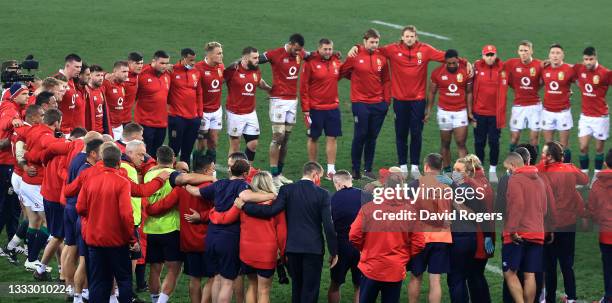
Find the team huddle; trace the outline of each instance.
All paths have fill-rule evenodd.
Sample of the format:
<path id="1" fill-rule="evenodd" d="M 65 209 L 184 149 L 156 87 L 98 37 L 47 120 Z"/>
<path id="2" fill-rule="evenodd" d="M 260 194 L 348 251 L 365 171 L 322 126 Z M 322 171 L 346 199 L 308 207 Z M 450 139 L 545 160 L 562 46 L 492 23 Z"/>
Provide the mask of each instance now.
<path id="1" fill-rule="evenodd" d="M 612 302 L 612 149 L 605 154 L 604 145 L 610 134 L 606 93 L 612 82 L 612 73 L 598 62 L 595 47 L 585 47 L 580 64 L 565 64 L 563 46 L 553 43 L 546 60 L 533 59 L 533 44 L 523 40 L 518 46 L 518 57 L 501 61 L 493 44 L 482 47 L 482 58 L 472 63 L 452 49 L 443 52 L 419 40 L 415 26 L 406 26 L 399 41 L 380 47 L 380 34 L 372 28 L 363 33 L 363 43 L 352 47 L 344 60 L 330 39 L 321 38 L 315 51 L 305 51 L 303 35 L 293 34 L 284 46 L 262 52 L 253 47 L 244 48 L 240 60 L 224 66 L 222 44 L 211 41 L 204 46 L 205 57 L 197 62 L 195 50 L 184 48 L 176 65 L 165 51 L 155 51 L 150 64 L 144 64 L 143 55 L 134 51 L 107 71 L 100 65 L 87 65 L 77 54 L 66 55 L 64 67 L 51 77 L 29 83 L 13 83 L 2 94 L 0 106 L 0 131 L 1 217 L 9 242 L 0 252 L 17 265 L 19 252 L 27 256 L 24 265 L 37 281 L 52 281 L 53 270 L 48 264 L 57 257 L 59 279 L 68 287 L 67 298 L 73 302 L 144 302 L 136 293 L 149 290 L 151 303 L 169 302 L 182 272 L 188 276 L 190 302 L 269 302 L 275 271 L 281 284 L 291 283 L 291 302 L 318 302 L 325 247 L 329 252 L 330 279 L 328 302 L 341 302 L 340 290 L 350 270 L 356 302 L 399 302 L 403 281 L 408 277 L 408 302 L 419 302 L 424 272 L 429 274 L 428 302 L 442 301 L 441 275 L 446 275 L 450 302 L 493 302 L 484 271 L 495 250 L 495 221 L 431 219 L 398 229 L 372 221 L 375 211 L 397 212 L 406 205 L 432 213 L 460 212 L 470 214 L 503 213 L 502 252 L 505 302 L 557 302 L 557 262 L 562 270 L 566 302 L 578 300 L 573 269 L 576 230 L 592 221 L 599 225 L 605 292 L 601 302 Z M 481 189 L 483 196 L 459 202 L 450 198 L 421 199 L 414 204 L 416 197 L 384 198 L 384 203 L 372 203 L 376 188 Z M 337 139 L 343 134 L 338 81 L 348 79 L 354 124 L 350 170 L 336 169 Z M 298 119 L 298 98 L 307 132 L 307 160 L 300 180 L 292 181 L 283 175 L 291 135 Z M 253 168 L 261 129 L 255 101 L 258 88 L 269 94 L 269 118 L 272 126 L 268 171 Z M 375 172 L 376 142 L 390 106 L 393 110 L 398 165 Z M 568 135 L 573 126 L 570 99 L 574 83 L 581 93 L 581 112 L 578 124 L 579 168 L 573 166 Z M 423 126 L 435 115 L 440 131 L 440 151 L 421 156 Z M 507 173 L 497 178 L 501 129 L 509 126 L 512 139 L 503 165 Z M 224 120 L 230 145 L 227 158 L 216 155 Z M 326 167 L 317 163 L 320 136 L 325 135 Z M 589 181 L 589 144 L 595 140 L 594 173 Z M 319 186 L 322 178 L 331 180 L 337 192 L 331 195 Z M 468 127 L 473 126 L 474 154 L 467 153 Z M 262 76 L 260 64 L 271 65 L 271 86 Z M 227 179 L 216 179 L 217 166 L 227 165 Z M 514 91 L 510 116 L 505 117 L 509 89 Z M 363 190 L 353 187 L 353 180 L 370 180 Z M 428 79 L 428 62 L 441 62 Z M 528 143 L 521 143 L 521 132 L 529 128 Z M 589 187 L 588 202 L 577 189 Z M 221 101 L 224 84 L 227 90 L 224 108 Z M 450 155 L 453 140 L 458 154 Z M 545 142 L 540 151 L 540 132 Z"/>

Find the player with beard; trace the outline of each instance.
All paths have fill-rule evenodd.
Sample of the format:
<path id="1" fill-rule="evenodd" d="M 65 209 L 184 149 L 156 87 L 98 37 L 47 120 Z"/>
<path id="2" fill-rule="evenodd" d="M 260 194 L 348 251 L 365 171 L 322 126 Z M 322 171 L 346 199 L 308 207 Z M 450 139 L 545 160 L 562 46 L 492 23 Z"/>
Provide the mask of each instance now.
<path id="1" fill-rule="evenodd" d="M 304 37 L 297 33 L 290 36 L 288 42 L 282 47 L 266 51 L 259 58 L 260 64 L 269 62 L 272 68 L 273 82 L 272 89 L 270 93 L 270 106 L 269 113 L 272 126 L 272 140 L 270 146 L 270 170 L 273 177 L 274 183 L 277 188 L 284 184 L 292 183 L 293 182 L 282 175 L 282 171 L 287 151 L 289 137 L 296 122 L 297 100 L 297 88 L 299 72 L 301 62 L 305 56 L 303 49 L 304 45 Z"/>
<path id="2" fill-rule="evenodd" d="M 272 89 L 262 78 L 258 65 L 259 59 L 259 54 L 257 49 L 251 46 L 243 48 L 241 60 L 225 69 L 223 74 L 228 90 L 226 105 L 228 133 L 230 137 L 230 143 L 229 154 L 236 152 L 240 149 L 240 136 L 244 137 L 246 145 L 245 152 L 250 163 L 254 161 L 260 130 L 256 110 L 256 88 L 258 87 L 268 92 Z"/>
<path id="3" fill-rule="evenodd" d="M 121 139 L 123 129 L 124 117 L 126 111 L 128 111 L 131 117 L 131 107 L 127 107 L 126 96 L 126 90 L 124 86 L 129 76 L 129 63 L 126 61 L 118 61 L 114 63 L 112 73 L 108 73 L 102 84 L 107 105 L 109 118 L 113 136 L 117 140 Z M 127 121 L 131 121 L 131 118 Z"/>
<path id="4" fill-rule="evenodd" d="M 102 67 L 98 65 L 92 65 L 90 68 L 90 75 L 88 83 L 86 87 L 86 129 L 96 131 L 101 134 L 112 134 L 109 117 L 109 112 L 105 98 L 104 89 L 102 86 L 104 79 L 104 71 Z"/>

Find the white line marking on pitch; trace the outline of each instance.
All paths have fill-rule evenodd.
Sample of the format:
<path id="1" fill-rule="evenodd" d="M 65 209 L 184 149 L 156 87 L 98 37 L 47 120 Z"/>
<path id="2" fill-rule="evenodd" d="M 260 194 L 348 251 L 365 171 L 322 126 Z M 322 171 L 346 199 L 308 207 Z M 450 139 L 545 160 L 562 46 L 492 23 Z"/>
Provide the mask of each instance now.
<path id="1" fill-rule="evenodd" d="M 452 40 L 451 38 L 444 36 L 419 30 L 418 33 L 420 35 L 427 36 L 442 40 Z M 396 24 L 386 22 L 378 20 L 373 20 L 370 22 L 377 24 L 386 26 L 398 29 L 402 29 L 405 27 L 404 26 Z"/>

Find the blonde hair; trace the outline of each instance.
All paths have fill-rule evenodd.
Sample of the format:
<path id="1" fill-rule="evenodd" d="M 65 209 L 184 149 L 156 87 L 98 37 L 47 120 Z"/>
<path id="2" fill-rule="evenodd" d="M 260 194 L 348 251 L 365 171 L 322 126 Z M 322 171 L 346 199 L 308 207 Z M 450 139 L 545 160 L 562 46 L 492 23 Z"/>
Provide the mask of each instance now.
<path id="1" fill-rule="evenodd" d="M 259 192 L 272 193 L 276 194 L 277 192 L 276 188 L 273 184 L 272 176 L 269 172 L 265 171 L 261 171 L 255 174 L 251 182 L 251 186 L 254 192 Z"/>
<path id="2" fill-rule="evenodd" d="M 44 91 L 51 92 L 55 87 L 62 86 L 66 85 L 66 82 L 52 77 L 48 77 L 43 80 L 42 81 L 40 85 L 37 89 L 34 94 L 37 95 Z"/>
<path id="3" fill-rule="evenodd" d="M 519 46 L 526 46 L 533 50 L 533 43 L 527 40 L 523 40 L 519 42 Z"/>
<path id="4" fill-rule="evenodd" d="M 475 168 L 474 164 L 473 159 L 468 159 L 467 155 L 466 157 L 457 159 L 456 162 L 456 163 L 460 163 L 464 165 L 465 167 L 465 172 L 467 176 L 472 177 L 474 176 L 475 172 Z"/>
<path id="5" fill-rule="evenodd" d="M 205 44 L 204 49 L 206 52 L 210 52 L 214 50 L 216 48 L 222 48 L 222 44 L 218 42 L 214 41 L 212 41 Z"/>
<path id="6" fill-rule="evenodd" d="M 471 162 L 475 170 L 483 169 L 482 163 L 481 162 L 479 158 L 474 154 L 468 154 L 465 158 L 466 160 Z"/>

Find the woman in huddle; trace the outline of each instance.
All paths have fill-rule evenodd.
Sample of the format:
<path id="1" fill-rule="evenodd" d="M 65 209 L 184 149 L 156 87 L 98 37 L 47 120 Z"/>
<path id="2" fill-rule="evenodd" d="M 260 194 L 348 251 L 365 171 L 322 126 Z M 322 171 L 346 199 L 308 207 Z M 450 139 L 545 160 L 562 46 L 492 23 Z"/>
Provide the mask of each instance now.
<path id="1" fill-rule="evenodd" d="M 240 218 L 240 247 L 241 273 L 247 275 L 249 283 L 245 298 L 247 303 L 270 303 L 270 292 L 273 278 L 279 255 L 283 261 L 287 234 L 284 210 L 272 218 L 263 219 L 250 216 L 233 206 L 229 211 L 220 213 L 213 210 L 210 214 L 210 221 L 216 224 L 229 224 Z M 259 171 L 253 178 L 251 185 L 251 190 L 256 193 L 269 193 L 278 194 L 271 175 L 268 171 Z M 273 199 L 259 203 L 268 204 L 273 204 Z M 241 200 L 236 203 L 243 203 Z"/>

